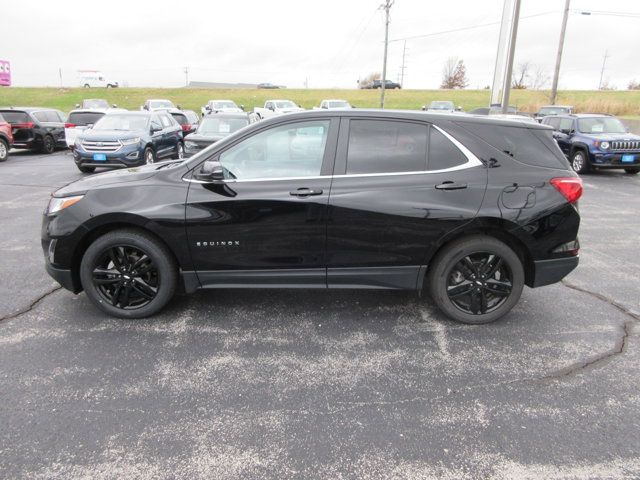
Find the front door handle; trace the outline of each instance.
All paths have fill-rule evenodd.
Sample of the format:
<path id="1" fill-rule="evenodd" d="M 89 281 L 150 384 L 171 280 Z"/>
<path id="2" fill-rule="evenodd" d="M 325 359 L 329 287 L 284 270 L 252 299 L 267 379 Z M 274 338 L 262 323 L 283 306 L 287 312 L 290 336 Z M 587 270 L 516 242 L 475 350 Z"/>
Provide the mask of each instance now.
<path id="1" fill-rule="evenodd" d="M 316 195 L 320 195 L 324 192 L 322 191 L 324 190 L 320 189 L 298 188 L 300 189 L 298 189 L 290 192 L 290 195 L 293 196 L 304 197 Z"/>
<path id="2" fill-rule="evenodd" d="M 468 188 L 466 183 L 458 183 L 450 181 L 446 181 L 442 183 L 435 186 L 436 189 L 443 190 L 455 190 L 464 189 Z"/>

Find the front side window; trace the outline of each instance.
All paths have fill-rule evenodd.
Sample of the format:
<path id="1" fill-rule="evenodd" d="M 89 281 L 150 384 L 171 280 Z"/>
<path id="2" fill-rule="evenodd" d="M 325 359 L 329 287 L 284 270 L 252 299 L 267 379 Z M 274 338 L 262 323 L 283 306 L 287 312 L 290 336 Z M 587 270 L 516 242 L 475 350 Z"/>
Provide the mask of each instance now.
<path id="1" fill-rule="evenodd" d="M 221 154 L 219 160 L 225 169 L 226 178 L 243 180 L 277 178 L 300 177 L 310 177 L 320 175 L 327 139 L 330 124 L 329 120 L 318 121 L 300 122 L 280 126 L 263 131 L 235 145 Z"/>
<path id="2" fill-rule="evenodd" d="M 568 131 L 572 130 L 573 126 L 573 119 L 571 118 L 561 118 L 560 121 L 559 126 L 559 130 L 562 131 Z"/>
<path id="3" fill-rule="evenodd" d="M 550 118 L 545 120 L 545 124 L 550 125 L 553 129 L 557 131 L 560 127 L 560 118 Z"/>
<path id="4" fill-rule="evenodd" d="M 425 171 L 427 163 L 427 147 L 428 125 L 394 121 L 366 120 L 350 120 L 347 160 L 347 174 L 394 173 L 398 172 Z"/>

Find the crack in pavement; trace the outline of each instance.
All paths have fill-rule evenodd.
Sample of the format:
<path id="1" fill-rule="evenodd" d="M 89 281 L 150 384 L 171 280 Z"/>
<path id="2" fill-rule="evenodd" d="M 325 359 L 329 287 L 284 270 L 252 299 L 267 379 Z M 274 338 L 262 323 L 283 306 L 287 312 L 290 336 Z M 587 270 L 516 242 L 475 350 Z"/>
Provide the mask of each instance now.
<path id="1" fill-rule="evenodd" d="M 21 309 L 16 312 L 7 315 L 0 318 L 0 322 L 8 320 L 14 319 L 33 310 L 38 304 L 46 298 L 62 288 L 62 286 L 58 285 L 47 291 L 32 301 L 30 305 Z"/>

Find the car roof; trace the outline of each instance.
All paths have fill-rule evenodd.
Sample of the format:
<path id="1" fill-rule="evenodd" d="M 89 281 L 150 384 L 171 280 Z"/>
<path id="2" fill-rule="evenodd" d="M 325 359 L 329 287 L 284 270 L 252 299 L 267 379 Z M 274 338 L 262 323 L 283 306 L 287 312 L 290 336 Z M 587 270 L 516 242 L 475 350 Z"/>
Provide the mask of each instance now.
<path id="1" fill-rule="evenodd" d="M 15 107 L 11 106 L 13 107 L 0 107 L 1 112 L 2 111 L 19 111 L 31 113 L 31 112 L 48 111 L 61 111 L 59 110 L 54 108 L 44 107 Z"/>
<path id="2" fill-rule="evenodd" d="M 573 106 L 565 105 L 544 105 L 539 108 L 573 108 Z"/>
<path id="3" fill-rule="evenodd" d="M 151 99 L 145 100 L 149 102 L 154 101 L 167 101 L 173 103 L 173 101 L 168 99 L 165 99 L 158 98 L 154 99 Z"/>
<path id="4" fill-rule="evenodd" d="M 343 99 L 324 99 L 321 101 L 332 102 L 338 101 L 341 102 L 347 102 L 348 104 L 348 101 Z"/>
<path id="5" fill-rule="evenodd" d="M 250 113 L 246 112 L 220 112 L 218 113 L 213 113 L 205 115 L 203 118 L 248 118 Z"/>
<path id="6" fill-rule="evenodd" d="M 226 99 L 212 99 L 207 102 L 231 102 L 235 104 L 236 103 L 232 100 Z"/>
<path id="7" fill-rule="evenodd" d="M 129 113 L 131 112 L 125 109 L 115 108 L 107 108 L 109 109 L 101 108 L 80 108 L 78 109 L 74 109 L 69 112 L 69 114 L 74 113 Z"/>

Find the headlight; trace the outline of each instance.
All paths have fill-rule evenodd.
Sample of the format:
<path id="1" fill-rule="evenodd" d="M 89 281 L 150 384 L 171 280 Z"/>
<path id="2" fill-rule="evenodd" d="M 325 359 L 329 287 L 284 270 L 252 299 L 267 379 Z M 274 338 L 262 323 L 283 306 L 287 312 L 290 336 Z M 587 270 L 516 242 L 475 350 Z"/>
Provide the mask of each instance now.
<path id="1" fill-rule="evenodd" d="M 76 195 L 78 196 L 62 197 L 51 197 L 46 212 L 46 214 L 50 215 L 58 212 L 71 206 L 76 203 L 82 199 L 84 195 Z"/>
<path id="2" fill-rule="evenodd" d="M 600 148 L 604 150 L 608 149 L 610 146 L 609 142 L 605 141 L 604 141 L 600 143 Z"/>
<path id="3" fill-rule="evenodd" d="M 139 143 L 141 139 L 139 138 L 141 137 L 135 137 L 137 138 L 133 138 L 124 140 L 120 140 L 120 143 L 123 145 L 131 145 Z"/>
<path id="4" fill-rule="evenodd" d="M 189 149 L 193 148 L 197 148 L 197 143 L 190 141 L 185 141 L 185 148 Z"/>

